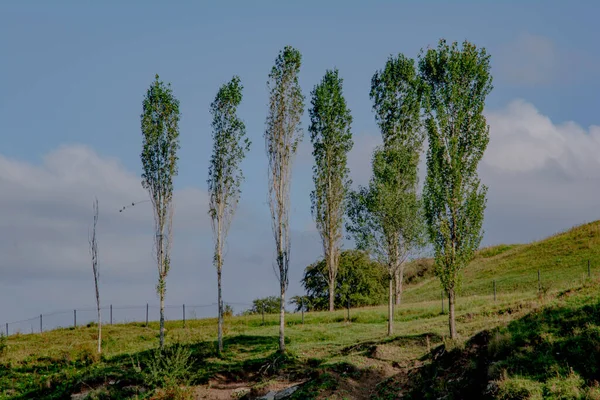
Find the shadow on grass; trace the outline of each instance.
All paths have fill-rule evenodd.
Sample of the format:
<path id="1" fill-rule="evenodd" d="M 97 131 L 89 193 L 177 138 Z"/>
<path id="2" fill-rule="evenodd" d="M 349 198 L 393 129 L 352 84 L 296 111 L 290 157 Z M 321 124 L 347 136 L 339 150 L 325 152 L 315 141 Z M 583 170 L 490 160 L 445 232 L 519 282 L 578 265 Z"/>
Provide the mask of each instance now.
<path id="1" fill-rule="evenodd" d="M 575 382 L 580 382 L 579 386 L 571 389 L 582 391 L 600 381 L 600 302 L 586 305 L 571 304 L 550 307 L 531 313 L 500 328 L 480 332 L 465 343 L 449 350 L 443 344 L 431 352 L 432 362 L 409 377 L 399 376 L 382 386 L 380 395 L 384 398 L 387 393 L 403 391 L 406 398 L 495 398 L 501 389 L 499 385 L 504 380 L 516 377 L 532 384 L 546 396 L 553 397 L 556 386 L 546 384 L 557 380 L 564 382 L 570 377 L 576 376 Z M 513 398 L 504 393 L 502 398 Z"/>
<path id="2" fill-rule="evenodd" d="M 127 391 L 133 386 L 145 386 L 144 377 L 140 370 L 145 371 L 156 349 L 144 351 L 111 357 L 93 361 L 71 360 L 64 358 L 41 357 L 29 360 L 18 366 L 0 366 L 0 386 L 10 398 L 19 399 L 41 398 L 46 399 L 61 399 L 91 388 L 106 387 L 109 392 L 109 398 L 128 398 L 132 395 Z M 261 379 L 274 375 L 285 369 L 287 373 L 298 374 L 304 371 L 297 358 L 288 354 L 282 355 L 277 352 L 278 336 L 264 336 L 238 335 L 224 338 L 224 351 L 222 357 L 218 358 L 216 341 L 206 341 L 179 345 L 190 353 L 189 364 L 190 364 L 188 381 L 192 384 L 203 384 L 213 377 L 225 381 L 249 381 Z"/>

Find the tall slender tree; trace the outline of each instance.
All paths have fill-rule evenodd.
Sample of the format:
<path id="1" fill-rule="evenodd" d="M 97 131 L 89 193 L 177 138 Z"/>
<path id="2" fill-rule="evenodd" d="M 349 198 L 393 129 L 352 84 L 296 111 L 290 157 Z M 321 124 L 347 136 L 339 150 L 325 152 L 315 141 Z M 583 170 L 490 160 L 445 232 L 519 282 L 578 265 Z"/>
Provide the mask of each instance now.
<path id="1" fill-rule="evenodd" d="M 165 85 L 156 74 L 154 81 L 149 88 L 143 101 L 143 111 L 141 115 L 141 129 L 143 136 L 143 146 L 141 154 L 141 160 L 143 169 L 142 178 L 142 186 L 148 191 L 153 208 L 155 227 L 155 246 L 158 275 L 157 293 L 160 299 L 160 347 L 164 349 L 164 305 L 166 289 L 166 279 L 171 266 L 170 253 L 173 239 L 172 222 L 174 208 L 173 201 L 173 179 L 178 173 L 177 163 L 178 159 L 177 154 L 179 147 L 179 121 L 180 117 L 179 102 L 174 96 L 170 84 Z"/>
<path id="2" fill-rule="evenodd" d="M 468 41 L 464 41 L 461 48 L 456 41 L 450 45 L 443 38 L 436 48 L 420 54 L 419 68 L 424 90 L 423 103 L 429 146 L 427 153 L 427 174 L 424 191 L 425 214 L 430 237 L 435 253 L 435 267 L 443 288 L 448 295 L 449 309 L 449 328 L 452 339 L 457 337 L 455 318 L 455 299 L 460 286 L 461 270 L 471 261 L 483 235 L 482 226 L 486 201 L 487 187 L 480 183 L 477 168 L 489 141 L 489 127 L 483 114 L 486 97 L 492 89 L 492 77 L 490 73 L 490 57 L 484 48 L 479 49 Z"/>
<path id="3" fill-rule="evenodd" d="M 289 211 L 290 207 L 290 188 L 293 157 L 302 138 L 302 131 L 300 125 L 301 117 L 304 111 L 304 98 L 298 80 L 298 76 L 301 65 L 301 53 L 296 49 L 287 45 L 279 54 L 269 75 L 268 86 L 270 95 L 269 106 L 264 137 L 266 152 L 268 159 L 268 195 L 275 245 L 276 260 L 274 268 L 280 284 L 280 313 L 279 346 L 280 353 L 285 351 L 284 331 L 285 323 L 285 295 L 289 280 L 288 275 L 290 256 Z"/>
<path id="4" fill-rule="evenodd" d="M 373 110 L 382 135 L 384 146 L 388 146 L 393 143 L 397 143 L 406 151 L 416 157 L 417 164 L 423 139 L 420 117 L 420 98 L 419 83 L 414 61 L 400 53 L 397 57 L 389 57 L 383 70 L 378 71 L 372 76 L 370 96 L 373 102 Z M 404 270 L 404 262 L 395 269 L 393 280 L 395 303 L 400 304 L 402 294 Z M 417 174 L 416 169 L 409 172 Z"/>
<path id="5" fill-rule="evenodd" d="M 210 112 L 213 118 L 212 123 L 213 149 L 210 161 L 208 182 L 209 202 L 209 215 L 211 216 L 212 228 L 215 244 L 213 262 L 217 270 L 218 282 L 218 347 L 219 355 L 223 350 L 223 313 L 222 286 L 221 282 L 223 261 L 223 250 L 229 229 L 238 204 L 241 192 L 240 186 L 244 178 L 240 165 L 250 147 L 250 141 L 246 136 L 245 124 L 237 115 L 237 108 L 242 100 L 242 93 L 243 87 L 238 76 L 234 76 L 229 82 L 221 86 L 214 100 L 210 106 Z"/>
<path id="6" fill-rule="evenodd" d="M 94 279 L 97 310 L 98 340 L 97 339 L 98 350 L 99 355 L 101 352 L 102 333 L 101 312 L 99 286 L 99 276 L 98 253 L 98 247 L 96 231 L 97 231 L 97 225 L 99 213 L 98 201 L 96 197 L 93 203 L 93 224 L 88 238 L 90 249 L 91 260 Z"/>
<path id="7" fill-rule="evenodd" d="M 311 192 L 312 212 L 318 230 L 321 237 L 328 273 L 326 278 L 329 286 L 329 310 L 334 311 L 334 305 L 336 281 L 338 269 L 341 245 L 345 199 L 351 183 L 347 163 L 347 154 L 352 148 L 353 144 L 351 130 L 352 118 L 344 97 L 342 87 L 343 80 L 339 76 L 338 69 L 327 70 L 322 80 L 314 89 L 311 94 L 311 101 L 312 107 L 309 111 L 311 122 L 309 128 L 315 161 L 313 169 L 313 178 L 315 189 Z"/>
<path id="8" fill-rule="evenodd" d="M 372 79 L 370 95 L 373 101 L 373 106 L 383 139 L 383 145 L 375 150 L 372 161 L 373 174 L 368 187 L 361 187 L 349 196 L 347 229 L 354 238 L 358 248 L 370 251 L 380 263 L 387 266 L 389 284 L 388 313 L 388 335 L 393 335 L 393 299 L 400 297 L 404 265 L 409 256 L 415 253 L 423 244 L 423 229 L 420 199 L 417 193 L 419 153 L 422 147 L 423 137 L 419 124 L 420 112 L 418 81 L 413 60 L 401 55 L 389 58 L 384 69 L 375 73 Z M 398 290 L 394 291 L 394 281 Z"/>

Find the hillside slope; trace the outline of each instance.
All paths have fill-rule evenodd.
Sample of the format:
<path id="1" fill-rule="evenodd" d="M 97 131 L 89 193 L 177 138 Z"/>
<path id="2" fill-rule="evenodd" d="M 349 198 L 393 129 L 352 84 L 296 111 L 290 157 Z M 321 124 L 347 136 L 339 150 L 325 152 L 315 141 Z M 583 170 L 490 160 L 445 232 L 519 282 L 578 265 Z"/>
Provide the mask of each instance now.
<path id="1" fill-rule="evenodd" d="M 543 240 L 529 244 L 503 245 L 486 248 L 478 251 L 476 258 L 464 269 L 463 274 L 461 295 L 467 297 L 476 295 L 483 296 L 493 295 L 493 287 L 495 279 L 497 295 L 533 293 L 538 292 L 538 270 L 540 271 L 542 290 L 557 290 L 580 284 L 587 276 L 589 260 L 592 278 L 600 276 L 600 221 L 596 221 L 576 227 Z M 433 275 L 432 260 L 417 260 L 414 264 L 430 266 L 424 278 L 415 279 L 416 283 L 407 287 L 403 298 L 408 302 L 435 300 L 440 298 L 440 283 Z M 407 267 L 409 275 L 418 269 L 413 264 Z"/>

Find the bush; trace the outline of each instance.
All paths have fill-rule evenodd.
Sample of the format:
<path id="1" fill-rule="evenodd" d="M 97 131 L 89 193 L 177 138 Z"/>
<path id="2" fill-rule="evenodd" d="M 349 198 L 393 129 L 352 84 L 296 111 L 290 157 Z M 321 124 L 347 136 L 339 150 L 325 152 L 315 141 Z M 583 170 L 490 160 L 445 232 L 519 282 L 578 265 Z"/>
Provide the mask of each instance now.
<path id="1" fill-rule="evenodd" d="M 369 255 L 365 252 L 357 250 L 344 250 L 340 255 L 338 271 L 336 283 L 334 304 L 335 308 L 345 308 L 349 299 L 352 307 L 356 307 L 383 304 L 387 300 L 388 276 L 386 269 L 378 263 L 370 259 Z M 303 298 L 305 307 L 309 310 L 327 310 L 329 306 L 329 286 L 325 278 L 327 274 L 327 267 L 324 259 L 307 266 L 302 281 L 303 286 L 306 292 L 306 296 L 293 298 L 292 302 L 296 305 L 296 311 L 300 311 Z"/>
<path id="2" fill-rule="evenodd" d="M 151 352 L 149 356 L 144 361 L 141 367 L 138 361 L 138 365 L 134 367 L 141 376 L 145 384 L 150 387 L 157 388 L 173 388 L 189 383 L 191 366 L 192 368 L 191 350 L 188 349 L 181 345 L 176 345 L 167 347 L 163 350 L 157 349 Z"/>
<path id="3" fill-rule="evenodd" d="M 265 313 L 266 314 L 278 314 L 280 310 L 280 298 L 277 296 L 270 296 L 265 298 L 258 298 L 253 300 L 253 307 L 246 311 L 242 314 L 248 315 L 259 314 Z"/>
<path id="4" fill-rule="evenodd" d="M 229 304 L 225 304 L 223 311 L 223 316 L 226 317 L 231 317 L 233 314 L 233 309 Z"/>

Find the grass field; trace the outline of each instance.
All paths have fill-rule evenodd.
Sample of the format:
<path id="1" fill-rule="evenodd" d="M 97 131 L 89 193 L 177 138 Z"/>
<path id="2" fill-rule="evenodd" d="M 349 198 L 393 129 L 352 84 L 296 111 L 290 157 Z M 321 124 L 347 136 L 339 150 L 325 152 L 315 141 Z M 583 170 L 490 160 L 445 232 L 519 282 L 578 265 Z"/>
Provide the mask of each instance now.
<path id="1" fill-rule="evenodd" d="M 427 393 L 432 397 L 462 398 L 460 393 L 487 393 L 492 398 L 595 398 L 594 386 L 600 359 L 600 339 L 596 348 L 598 294 L 600 270 L 600 223 L 591 223 L 533 244 L 499 246 L 482 250 L 464 272 L 463 291 L 457 303 L 459 342 L 447 341 L 447 315 L 441 315 L 440 285 L 429 270 L 411 280 L 405 291 L 404 302 L 395 311 L 395 337 L 386 337 L 387 310 L 385 306 L 350 310 L 350 321 L 346 321 L 346 311 L 306 313 L 302 325 L 300 314 L 288 314 L 286 336 L 289 355 L 277 355 L 278 315 L 267 316 L 264 325 L 260 316 L 229 317 L 225 325 L 225 353 L 219 358 L 215 355 L 216 319 L 188 321 L 185 330 L 178 321 L 167 322 L 167 344 L 173 345 L 168 365 L 158 365 L 151 360 L 158 341 L 158 325 L 129 324 L 103 327 L 103 356 L 95 355 L 96 330 L 94 326 L 56 330 L 37 334 L 9 336 L 0 357 L 0 398 L 30 399 L 34 398 L 63 399 L 77 392 L 92 398 L 229 398 L 247 393 L 246 398 L 297 382 L 306 382 L 293 398 L 323 398 L 340 399 L 397 398 L 399 392 L 417 399 L 413 393 Z M 556 348 L 568 343 L 570 348 L 578 348 L 574 338 L 581 338 L 581 350 L 564 365 L 560 356 L 549 354 Z M 537 269 L 541 271 L 543 290 L 538 294 Z M 497 281 L 497 300 L 493 300 L 493 280 Z M 172 381 L 157 381 L 156 371 Z M 587 261 L 591 264 L 592 279 L 587 278 Z M 570 331 L 560 328 L 570 320 Z M 191 389 L 178 389 L 182 381 Z M 540 347 L 544 357 L 534 357 Z M 587 362 L 592 363 L 587 372 L 582 372 Z M 166 390 L 153 391 L 155 386 L 164 386 Z M 483 389 L 471 381 L 489 385 Z M 408 269 L 411 274 L 417 268 L 416 263 Z M 484 344 L 476 341 L 485 336 Z M 451 378 L 452 371 L 460 374 Z M 485 377 L 476 374 L 485 371 Z"/>

